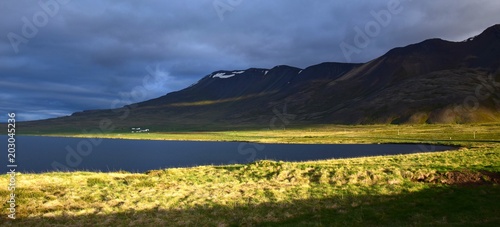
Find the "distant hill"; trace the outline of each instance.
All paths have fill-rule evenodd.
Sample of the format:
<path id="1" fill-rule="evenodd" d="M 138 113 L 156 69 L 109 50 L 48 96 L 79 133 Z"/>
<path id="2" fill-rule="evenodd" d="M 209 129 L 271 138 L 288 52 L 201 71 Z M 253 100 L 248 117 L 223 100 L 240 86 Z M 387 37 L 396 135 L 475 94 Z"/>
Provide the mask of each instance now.
<path id="1" fill-rule="evenodd" d="M 78 112 L 70 116 L 39 121 L 26 122 L 21 125 L 28 130 L 43 132 L 77 130 L 99 128 L 99 124 L 108 125 L 115 130 L 127 130 L 132 127 L 147 127 L 156 130 L 196 130 L 242 128 L 265 128 L 282 127 L 288 125 L 328 124 L 419 123 L 462 123 L 500 121 L 500 25 L 494 25 L 479 35 L 462 42 L 452 42 L 439 39 L 430 39 L 419 43 L 393 49 L 382 56 L 364 64 L 334 63 L 323 63 L 302 69 L 284 65 L 274 67 L 270 69 L 254 68 L 243 70 L 223 70 L 214 72 L 204 77 L 195 84 L 182 90 L 170 93 L 158 98 L 112 110 L 95 110 Z"/>

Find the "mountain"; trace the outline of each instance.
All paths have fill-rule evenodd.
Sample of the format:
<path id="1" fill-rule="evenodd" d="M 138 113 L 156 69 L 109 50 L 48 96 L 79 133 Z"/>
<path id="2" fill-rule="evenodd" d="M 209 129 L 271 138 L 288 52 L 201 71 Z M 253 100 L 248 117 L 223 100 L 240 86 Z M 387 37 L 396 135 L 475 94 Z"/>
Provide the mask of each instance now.
<path id="1" fill-rule="evenodd" d="M 243 70 L 223 70 L 210 73 L 196 83 L 182 90 L 170 93 L 158 98 L 110 110 L 96 110 L 79 112 L 66 117 L 24 123 L 23 127 L 44 131 L 78 130 L 96 128 L 104 124 L 110 126 L 114 130 L 127 130 L 131 127 L 146 127 L 158 130 L 201 130 L 218 128 L 255 127 L 262 128 L 285 127 L 289 124 L 330 124 L 415 123 L 455 123 L 500 121 L 500 25 L 494 25 L 479 35 L 461 42 L 452 42 L 439 39 L 430 39 L 419 43 L 393 49 L 382 56 L 364 64 L 336 63 L 323 63 L 302 69 L 284 65 L 277 66 L 270 69 L 254 68 Z"/>

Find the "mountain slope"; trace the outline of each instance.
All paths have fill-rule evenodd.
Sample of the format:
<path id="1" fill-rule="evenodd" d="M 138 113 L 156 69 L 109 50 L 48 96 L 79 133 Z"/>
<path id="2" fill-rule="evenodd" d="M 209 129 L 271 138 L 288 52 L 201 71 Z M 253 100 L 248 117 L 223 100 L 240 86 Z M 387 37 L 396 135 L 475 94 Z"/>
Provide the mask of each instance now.
<path id="1" fill-rule="evenodd" d="M 430 39 L 419 43 L 393 49 L 382 56 L 364 64 L 332 63 L 323 63 L 302 69 L 283 65 L 268 69 L 252 68 L 245 70 L 216 71 L 204 77 L 195 84 L 182 90 L 170 93 L 158 98 L 112 110 L 100 110 L 79 112 L 67 117 L 24 123 L 26 127 L 44 130 L 96 128 L 103 119 L 110 119 L 116 130 L 126 130 L 130 127 L 140 126 L 154 128 L 158 130 L 194 129 L 201 130 L 217 127 L 251 127 L 270 128 L 278 118 L 281 125 L 296 124 L 340 123 L 344 124 L 393 123 L 454 123 L 496 121 L 500 121 L 500 24 L 487 29 L 479 35 L 463 42 L 451 42 L 438 39 Z"/>

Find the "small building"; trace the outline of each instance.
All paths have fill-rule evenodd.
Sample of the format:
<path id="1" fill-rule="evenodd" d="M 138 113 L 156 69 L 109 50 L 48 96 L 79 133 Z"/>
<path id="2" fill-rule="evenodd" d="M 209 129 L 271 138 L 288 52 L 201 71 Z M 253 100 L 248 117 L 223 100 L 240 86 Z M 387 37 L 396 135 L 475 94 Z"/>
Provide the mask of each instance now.
<path id="1" fill-rule="evenodd" d="M 151 130 L 149 129 L 142 129 L 139 127 L 133 127 L 135 128 L 131 128 L 131 133 L 139 133 L 148 132 Z"/>

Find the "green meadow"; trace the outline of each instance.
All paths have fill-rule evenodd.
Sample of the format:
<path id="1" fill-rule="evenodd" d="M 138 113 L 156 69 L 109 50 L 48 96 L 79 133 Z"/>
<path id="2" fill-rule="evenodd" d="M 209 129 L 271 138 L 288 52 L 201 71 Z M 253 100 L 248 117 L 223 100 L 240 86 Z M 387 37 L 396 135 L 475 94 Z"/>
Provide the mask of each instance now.
<path id="1" fill-rule="evenodd" d="M 285 130 L 251 130 L 191 132 L 187 131 L 138 133 L 119 132 L 106 134 L 84 134 L 54 133 L 46 136 L 94 137 L 105 138 L 152 140 L 240 141 L 267 143 L 321 143 L 325 144 L 384 143 L 416 143 L 454 145 L 459 146 L 459 150 L 429 153 L 311 161 L 307 162 L 280 162 L 263 160 L 244 165 L 206 166 L 153 170 L 143 173 L 116 172 L 110 173 L 84 172 L 54 172 L 38 174 L 24 173 L 17 175 L 16 204 L 17 220 L 8 220 L 8 204 L 4 202 L 0 220 L 2 226 L 305 226 L 434 226 L 438 225 L 483 226 L 499 226 L 500 219 L 500 123 L 485 124 L 415 125 L 359 125 L 355 126 L 337 125 L 291 126 Z M 0 179 L 0 196 L 8 201 L 10 192 L 6 189 L 10 176 L 3 174 Z"/>

